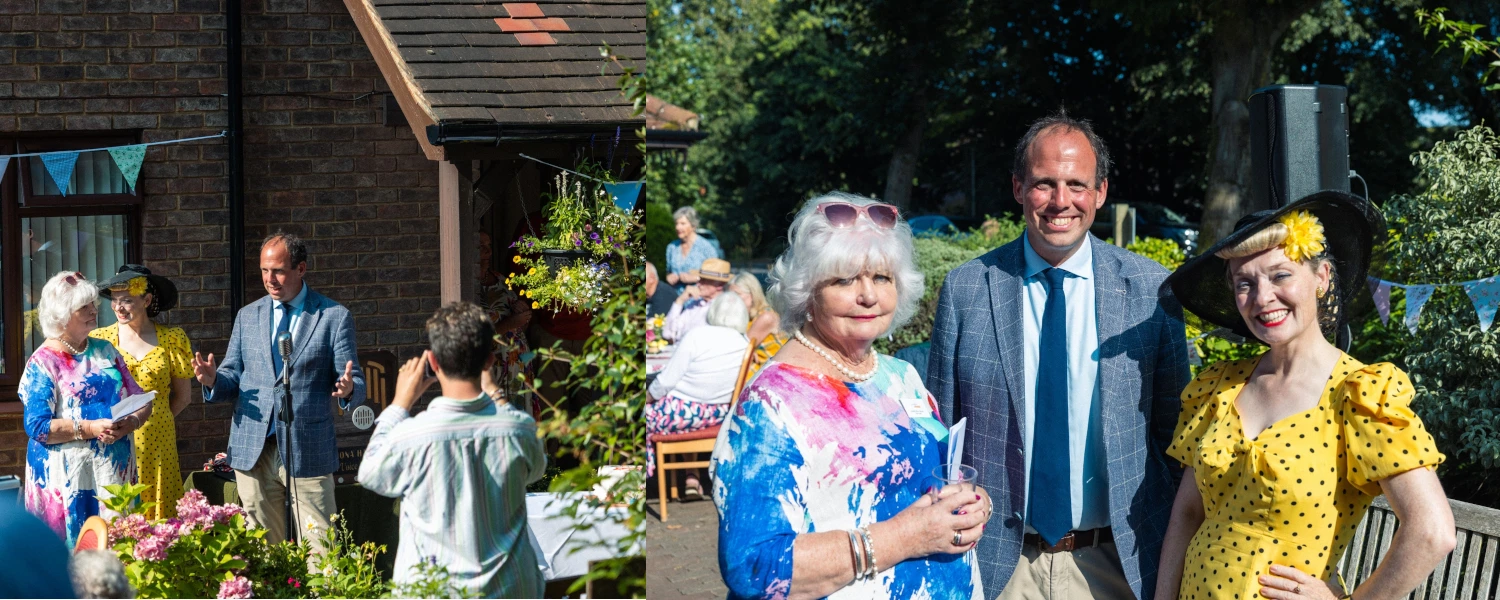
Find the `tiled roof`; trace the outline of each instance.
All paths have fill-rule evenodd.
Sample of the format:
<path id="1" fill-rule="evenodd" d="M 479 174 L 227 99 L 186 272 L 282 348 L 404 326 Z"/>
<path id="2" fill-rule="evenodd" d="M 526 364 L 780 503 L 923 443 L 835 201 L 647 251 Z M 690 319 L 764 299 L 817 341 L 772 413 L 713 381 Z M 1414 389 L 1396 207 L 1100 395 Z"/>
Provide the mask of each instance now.
<path id="1" fill-rule="evenodd" d="M 621 58 L 644 67 L 646 47 L 645 0 L 486 2 L 479 0 L 366 0 L 393 44 L 404 80 L 421 94 L 420 102 L 436 122 L 489 122 L 530 127 L 638 122 L 616 84 L 619 69 L 612 66 L 602 75 L 605 64 L 599 48 L 608 43 Z"/>

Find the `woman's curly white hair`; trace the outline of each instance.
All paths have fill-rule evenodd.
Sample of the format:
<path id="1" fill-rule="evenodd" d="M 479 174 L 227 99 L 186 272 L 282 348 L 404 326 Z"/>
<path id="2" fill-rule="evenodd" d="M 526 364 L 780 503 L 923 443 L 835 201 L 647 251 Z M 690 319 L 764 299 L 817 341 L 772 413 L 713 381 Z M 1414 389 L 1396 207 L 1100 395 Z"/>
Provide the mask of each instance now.
<path id="1" fill-rule="evenodd" d="M 897 291 L 897 306 L 890 328 L 881 335 L 888 334 L 904 325 L 916 312 L 924 291 L 924 277 L 915 265 L 914 245 L 910 226 L 900 218 L 892 229 L 881 229 L 863 215 L 849 228 L 834 228 L 816 207 L 825 202 L 844 202 L 861 206 L 880 203 L 876 200 L 841 192 L 829 192 L 806 202 L 796 215 L 788 231 L 788 248 L 777 259 L 769 274 L 767 294 L 773 309 L 779 314 L 782 331 L 790 334 L 808 320 L 813 296 L 818 286 L 834 279 L 854 276 L 867 269 L 893 276 Z"/>
<path id="2" fill-rule="evenodd" d="M 86 305 L 97 302 L 99 295 L 98 287 L 87 279 L 79 278 L 75 284 L 69 284 L 66 279 L 74 274 L 71 270 L 56 273 L 44 286 L 38 304 L 38 319 L 43 335 L 49 338 L 55 338 L 62 334 L 73 313 Z"/>

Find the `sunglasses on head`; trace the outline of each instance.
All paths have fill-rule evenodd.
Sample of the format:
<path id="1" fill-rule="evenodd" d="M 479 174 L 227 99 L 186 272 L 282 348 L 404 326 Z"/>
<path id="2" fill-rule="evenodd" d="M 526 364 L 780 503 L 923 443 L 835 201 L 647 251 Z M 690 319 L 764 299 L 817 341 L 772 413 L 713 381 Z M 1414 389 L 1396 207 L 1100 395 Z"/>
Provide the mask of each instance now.
<path id="1" fill-rule="evenodd" d="M 84 275 L 80 272 L 75 272 L 70 275 L 65 276 L 64 281 L 70 285 L 77 285 L 86 279 Z"/>
<path id="2" fill-rule="evenodd" d="M 865 205 L 857 205 L 846 202 L 826 202 L 818 205 L 818 211 L 823 214 L 830 224 L 836 228 L 843 228 L 852 227 L 860 215 L 864 215 L 876 226 L 883 229 L 890 229 L 894 227 L 899 218 L 899 209 L 893 205 L 881 203 Z"/>

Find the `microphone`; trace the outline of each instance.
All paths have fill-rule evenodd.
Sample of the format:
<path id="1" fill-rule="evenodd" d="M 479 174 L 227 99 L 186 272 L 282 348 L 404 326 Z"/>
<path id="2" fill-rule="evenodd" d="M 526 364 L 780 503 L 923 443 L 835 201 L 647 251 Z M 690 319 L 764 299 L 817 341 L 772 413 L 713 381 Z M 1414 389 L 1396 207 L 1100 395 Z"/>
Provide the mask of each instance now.
<path id="1" fill-rule="evenodd" d="M 282 359 L 282 371 L 279 375 L 279 383 L 283 390 L 288 404 L 287 408 L 281 411 L 280 419 L 289 424 L 290 420 L 289 408 L 291 391 L 290 380 L 290 360 L 292 349 L 292 340 L 289 332 L 279 332 L 275 339 L 277 349 Z"/>

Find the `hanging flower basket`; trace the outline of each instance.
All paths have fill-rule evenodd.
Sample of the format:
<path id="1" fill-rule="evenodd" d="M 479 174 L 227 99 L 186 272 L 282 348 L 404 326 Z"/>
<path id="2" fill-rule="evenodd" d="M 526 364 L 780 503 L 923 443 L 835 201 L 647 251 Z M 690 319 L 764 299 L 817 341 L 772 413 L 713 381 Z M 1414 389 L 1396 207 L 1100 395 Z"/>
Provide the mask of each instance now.
<path id="1" fill-rule="evenodd" d="M 534 309 L 545 308 L 556 311 L 571 310 L 591 312 L 608 300 L 606 284 L 617 268 L 628 268 L 628 261 L 638 255 L 632 234 L 640 225 L 638 217 L 617 207 L 602 186 L 564 172 L 556 178 L 556 192 L 547 204 L 547 219 L 541 236 L 524 236 L 512 246 L 518 250 L 514 261 L 524 269 L 507 277 L 506 283 L 530 301 Z M 583 166 L 584 171 L 598 171 L 601 177 L 609 176 L 602 168 Z"/>
<path id="2" fill-rule="evenodd" d="M 577 250 L 546 249 L 541 251 L 541 259 L 551 272 L 559 272 L 565 267 L 573 265 L 576 260 L 590 258 L 593 254 L 587 251 Z"/>

